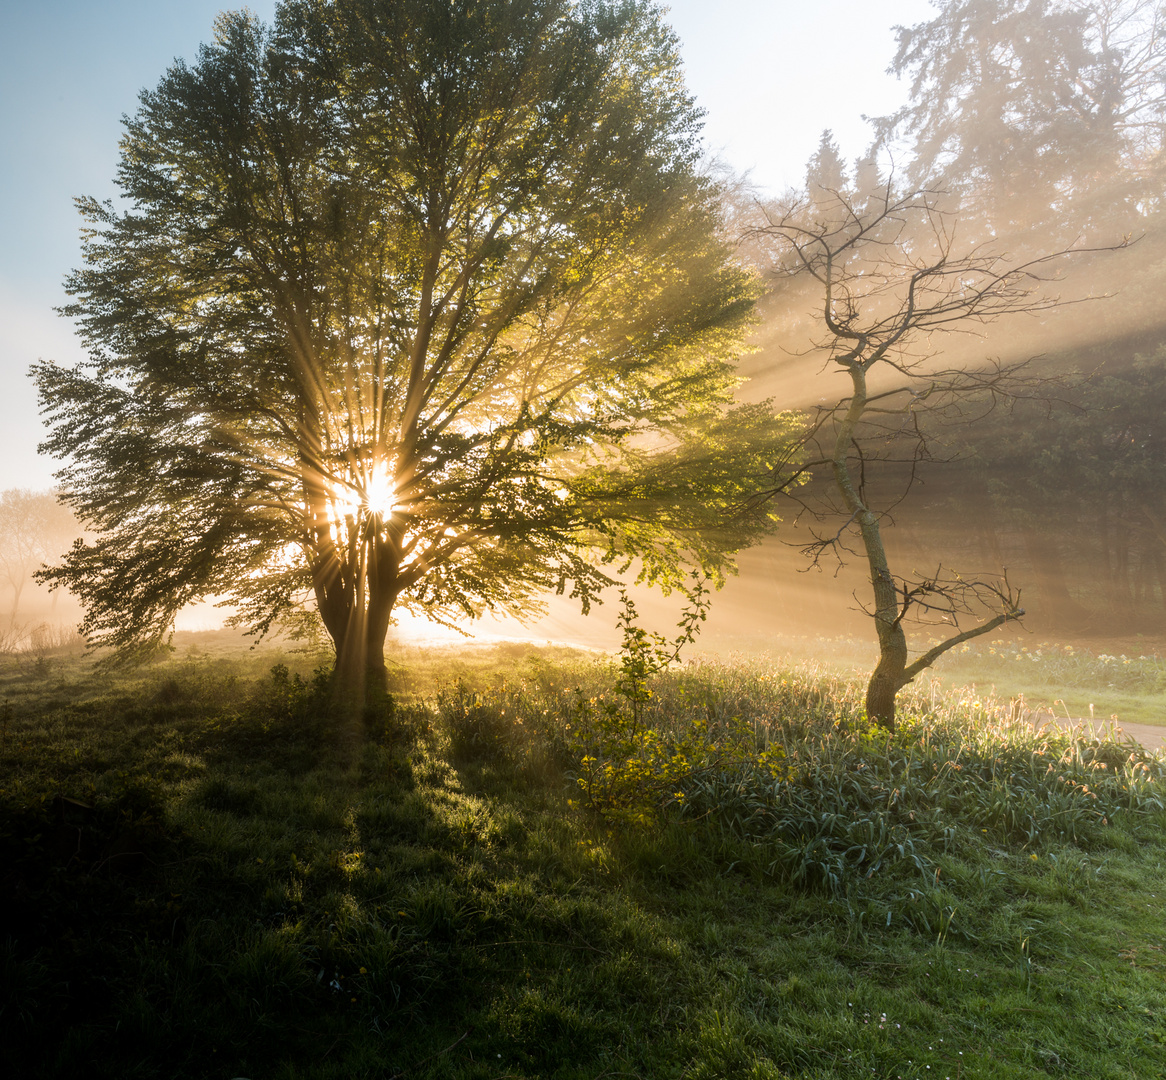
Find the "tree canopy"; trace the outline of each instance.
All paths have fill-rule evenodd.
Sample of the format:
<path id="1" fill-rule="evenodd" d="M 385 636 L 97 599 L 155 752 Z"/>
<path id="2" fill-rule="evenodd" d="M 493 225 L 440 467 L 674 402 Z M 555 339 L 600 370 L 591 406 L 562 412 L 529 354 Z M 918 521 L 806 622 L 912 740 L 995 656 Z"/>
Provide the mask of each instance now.
<path id="1" fill-rule="evenodd" d="M 88 634 L 125 652 L 158 646 L 184 603 L 213 594 L 232 599 L 249 625 L 263 631 L 311 597 L 347 671 L 383 673 L 382 643 L 399 605 L 447 618 L 494 608 L 523 611 L 540 589 L 568 589 L 586 605 L 610 581 L 602 562 L 640 560 L 646 578 L 675 585 L 685 559 L 718 574 L 730 553 L 773 524 L 767 512 L 743 510 L 743 498 L 791 423 L 764 405 L 732 407 L 733 367 L 757 288 L 719 237 L 718 188 L 700 172 L 699 113 L 684 87 L 673 36 L 650 4 L 523 0 L 285 0 L 269 28 L 245 12 L 224 14 L 194 64 L 175 63 L 126 124 L 117 179 L 124 206 L 84 199 L 84 264 L 67 283 L 89 361 L 71 370 L 40 363 L 36 375 L 69 502 L 98 533 L 48 574 L 86 604 Z"/>
<path id="2" fill-rule="evenodd" d="M 908 183 L 942 188 L 959 197 L 965 225 L 981 240 L 1036 229 L 1035 237 L 1064 245 L 1083 233 L 1105 241 L 1139 226 L 1139 217 L 1161 208 L 1161 157 L 1166 89 L 1166 53 L 1162 38 L 1166 9 L 1160 0 L 939 0 L 933 20 L 898 30 L 898 49 L 890 70 L 910 80 L 911 103 L 875 124 L 884 142 L 906 141 Z"/>

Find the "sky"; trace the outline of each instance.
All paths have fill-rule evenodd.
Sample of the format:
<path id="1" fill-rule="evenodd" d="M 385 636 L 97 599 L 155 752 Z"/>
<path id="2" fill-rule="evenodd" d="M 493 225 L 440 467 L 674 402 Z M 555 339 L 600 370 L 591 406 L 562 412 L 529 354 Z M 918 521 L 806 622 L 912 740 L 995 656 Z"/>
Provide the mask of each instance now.
<path id="1" fill-rule="evenodd" d="M 78 219 L 71 200 L 78 195 L 112 198 L 122 116 L 136 111 L 138 91 L 154 86 L 175 58 L 194 59 L 200 42 L 211 39 L 214 16 L 230 2 L 205 0 L 0 0 L 0 489 L 51 487 L 56 464 L 35 451 L 44 436 L 27 368 L 39 358 L 70 367 L 84 357 L 68 321 L 53 312 L 65 299 L 62 280 L 79 263 Z M 706 111 L 705 136 L 709 149 L 737 171 L 749 170 L 756 185 L 777 190 L 798 182 L 824 128 L 831 128 L 846 158 L 859 157 L 870 140 L 862 116 L 889 113 L 906 99 L 905 87 L 885 72 L 895 49 L 894 24 L 911 25 L 931 17 L 929 0 L 720 0 L 675 0 L 668 17 L 679 37 L 690 90 Z M 274 14 L 274 0 L 252 0 L 247 6 L 266 21 Z"/>

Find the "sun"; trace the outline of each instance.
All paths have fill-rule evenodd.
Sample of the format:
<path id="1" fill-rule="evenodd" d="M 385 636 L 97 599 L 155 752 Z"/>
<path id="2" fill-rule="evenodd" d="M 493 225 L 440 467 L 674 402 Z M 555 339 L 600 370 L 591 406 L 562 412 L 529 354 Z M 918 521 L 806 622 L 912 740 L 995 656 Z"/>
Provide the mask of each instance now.
<path id="1" fill-rule="evenodd" d="M 391 471 L 383 465 L 375 464 L 366 476 L 359 476 L 334 486 L 332 492 L 332 516 L 338 522 L 363 516 L 387 520 L 394 512 L 396 490 Z"/>
<path id="2" fill-rule="evenodd" d="M 371 515 L 386 519 L 392 515 L 395 507 L 395 483 L 386 468 L 374 466 L 363 493 L 362 506 Z"/>

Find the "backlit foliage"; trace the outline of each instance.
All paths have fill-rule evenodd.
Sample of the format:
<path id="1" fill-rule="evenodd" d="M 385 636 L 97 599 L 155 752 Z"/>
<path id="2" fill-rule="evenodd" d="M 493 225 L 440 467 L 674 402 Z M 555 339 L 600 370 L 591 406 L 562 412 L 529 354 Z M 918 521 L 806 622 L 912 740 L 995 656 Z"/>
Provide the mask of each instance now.
<path id="1" fill-rule="evenodd" d="M 262 630 L 312 601 L 336 647 L 343 672 L 380 671 L 384 636 L 398 605 L 449 620 L 494 608 L 525 613 L 539 590 L 559 589 L 587 603 L 609 580 L 600 559 L 640 560 L 647 578 L 676 583 L 684 559 L 719 574 L 728 552 L 752 541 L 773 519 L 741 507 L 748 480 L 790 428 L 766 406 L 732 407 L 733 369 L 756 289 L 718 237 L 718 188 L 699 173 L 699 114 L 682 83 L 674 39 L 648 4 L 568 4 L 563 0 L 285 1 L 269 28 L 246 12 L 223 15 L 194 65 L 175 64 L 127 123 L 117 181 L 128 210 L 84 198 L 85 264 L 68 282 L 89 362 L 69 371 L 44 363 L 35 369 L 71 503 L 101 534 L 50 575 L 85 600 L 90 634 L 125 651 L 159 644 L 181 605 L 210 594 L 230 596 L 245 623 Z"/>

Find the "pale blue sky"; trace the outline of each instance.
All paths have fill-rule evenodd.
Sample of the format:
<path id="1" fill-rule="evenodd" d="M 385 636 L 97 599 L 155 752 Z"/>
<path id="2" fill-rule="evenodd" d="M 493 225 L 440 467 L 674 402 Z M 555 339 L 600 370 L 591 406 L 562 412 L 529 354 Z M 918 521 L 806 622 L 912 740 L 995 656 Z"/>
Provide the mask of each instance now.
<path id="1" fill-rule="evenodd" d="M 76 195 L 112 196 L 121 116 L 135 110 L 139 90 L 154 86 L 174 57 L 193 58 L 200 42 L 209 39 L 216 12 L 233 4 L 219 0 L 0 0 L 0 484 L 0 488 L 51 486 L 54 463 L 37 456 L 35 447 L 42 434 L 27 368 L 38 356 L 71 365 L 82 355 L 67 322 L 51 310 L 64 299 L 61 281 L 78 260 L 78 222 L 71 200 Z M 736 169 L 751 169 L 755 182 L 778 189 L 798 181 L 824 127 L 833 129 L 847 157 L 860 155 L 869 137 L 860 116 L 886 113 L 902 102 L 905 88 L 884 73 L 894 50 L 893 23 L 911 24 L 930 17 L 928 0 L 721 0 L 675 0 L 669 18 L 681 39 L 690 89 L 706 111 L 706 142 Z M 265 20 L 272 16 L 274 0 L 253 0 L 247 5 Z"/>

